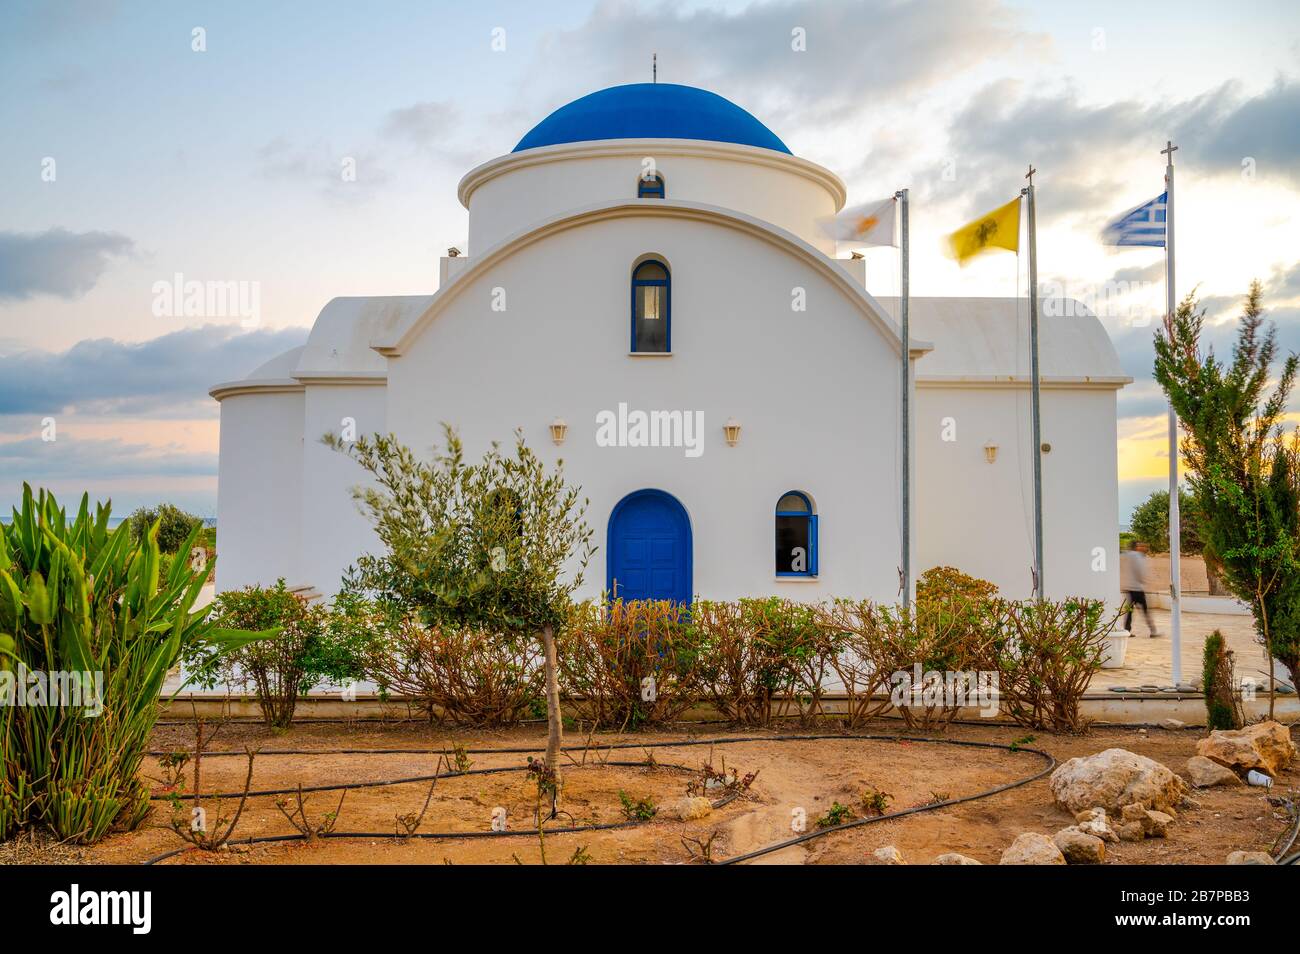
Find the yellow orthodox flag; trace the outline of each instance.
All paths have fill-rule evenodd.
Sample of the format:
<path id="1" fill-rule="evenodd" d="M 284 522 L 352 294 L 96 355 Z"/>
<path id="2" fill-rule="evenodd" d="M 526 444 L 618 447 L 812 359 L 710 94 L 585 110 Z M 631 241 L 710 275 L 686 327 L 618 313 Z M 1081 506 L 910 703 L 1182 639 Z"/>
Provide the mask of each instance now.
<path id="1" fill-rule="evenodd" d="M 997 248 L 1018 251 L 1021 199 L 1018 197 L 1010 202 L 990 212 L 952 233 L 947 239 L 951 255 L 963 266 L 972 258 L 988 249 Z"/>

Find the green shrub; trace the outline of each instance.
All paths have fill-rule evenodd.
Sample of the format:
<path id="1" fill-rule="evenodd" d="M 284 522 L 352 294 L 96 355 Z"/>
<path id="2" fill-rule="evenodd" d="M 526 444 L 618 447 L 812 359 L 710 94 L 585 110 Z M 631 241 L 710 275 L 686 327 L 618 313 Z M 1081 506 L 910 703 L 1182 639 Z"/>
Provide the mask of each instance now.
<path id="1" fill-rule="evenodd" d="M 207 620 L 207 612 L 192 612 L 207 570 L 192 571 L 185 560 L 176 560 L 166 576 L 161 575 L 157 524 L 134 541 L 128 524 L 109 531 L 110 508 L 98 505 L 92 517 L 86 496 L 72 522 L 51 494 L 24 486 L 22 505 L 8 525 L 0 525 L 0 676 L 12 693 L 31 687 L 26 673 L 58 677 L 66 693 L 26 694 L 27 706 L 0 705 L 0 838 L 26 825 L 47 826 L 58 838 L 85 844 L 97 841 L 115 825 L 133 829 L 149 809 L 148 790 L 138 771 L 157 717 L 159 696 L 168 671 L 188 648 L 203 643 L 216 651 L 236 648 L 261 634 L 222 630 Z"/>
<path id="2" fill-rule="evenodd" d="M 970 576 L 955 568 L 946 566 L 937 566 L 927 570 L 917 579 L 916 598 L 918 604 L 940 608 L 959 609 L 996 597 L 998 592 L 996 585 L 988 581 Z"/>
<path id="3" fill-rule="evenodd" d="M 1207 728 L 1211 730 L 1220 729 L 1241 729 L 1244 723 L 1244 718 L 1236 698 L 1232 662 L 1225 648 L 1225 639 L 1217 628 L 1206 639 L 1203 654 L 1203 692 L 1207 715 Z"/>
<path id="4" fill-rule="evenodd" d="M 197 527 L 202 535 L 203 523 L 202 518 L 185 512 L 169 503 L 162 503 L 155 507 L 140 507 L 128 519 L 132 540 L 138 545 L 153 526 L 158 525 L 158 547 L 163 554 L 176 554 L 184 545 L 188 554 L 187 542 Z"/>
<path id="5" fill-rule="evenodd" d="M 291 726 L 298 699 L 324 678 L 336 684 L 360 677 L 363 672 L 354 631 L 334 624 L 334 614 L 324 606 L 310 604 L 306 599 L 286 589 L 283 577 L 272 587 L 253 586 L 221 593 L 212 604 L 213 622 L 224 628 L 261 631 L 274 630 L 274 635 L 220 656 L 194 646 L 184 658 L 195 682 L 210 689 L 219 683 L 242 686 L 254 685 L 266 725 L 277 729 Z"/>
<path id="6" fill-rule="evenodd" d="M 1131 535 L 1137 540 L 1146 544 L 1152 553 L 1164 553 L 1169 551 L 1169 490 L 1157 490 L 1135 508 L 1130 518 Z M 1202 553 L 1203 543 L 1198 530 L 1198 515 L 1195 498 L 1190 494 L 1180 489 L 1179 494 L 1180 518 L 1180 551 L 1182 555 L 1196 555 Z"/>

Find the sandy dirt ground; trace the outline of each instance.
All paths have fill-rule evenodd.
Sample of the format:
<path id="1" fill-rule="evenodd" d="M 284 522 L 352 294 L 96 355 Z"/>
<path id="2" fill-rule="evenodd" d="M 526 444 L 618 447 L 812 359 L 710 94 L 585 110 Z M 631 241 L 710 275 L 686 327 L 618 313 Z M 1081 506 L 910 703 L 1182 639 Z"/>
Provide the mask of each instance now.
<path id="1" fill-rule="evenodd" d="M 792 815 L 801 809 L 810 831 L 837 801 L 863 817 L 862 795 L 873 790 L 889 794 L 889 811 L 986 790 L 1037 773 L 1046 763 L 1031 752 L 983 749 L 906 740 L 900 727 L 878 723 L 869 730 L 890 738 L 775 741 L 776 732 L 738 732 L 710 726 L 681 726 L 680 731 L 596 736 L 587 752 L 573 732 L 565 739 L 579 765 L 567 764 L 560 824 L 606 824 L 624 822 L 620 792 L 635 800 L 649 799 L 662 810 L 653 820 L 635 827 L 545 837 L 547 862 L 563 864 L 581 847 L 592 864 L 673 864 L 690 860 L 683 840 L 709 841 L 714 861 L 729 858 L 790 838 Z M 539 749 L 544 740 L 540 726 L 497 732 L 455 730 L 416 724 L 305 724 L 275 735 L 257 725 L 231 722 L 218 732 L 211 750 L 242 752 L 245 745 L 260 748 L 253 776 L 253 790 L 407 778 L 434 773 L 437 757 L 425 754 L 377 754 L 375 749 Z M 336 830 L 383 833 L 380 837 L 238 846 L 216 853 L 188 850 L 163 864 L 538 863 L 542 857 L 536 833 L 510 838 L 405 840 L 394 837 L 397 817 L 420 812 L 431 787 L 427 781 L 349 790 L 339 812 Z M 992 864 L 1021 831 L 1051 834 L 1073 821 L 1054 805 L 1045 779 L 973 802 L 842 831 L 758 859 L 752 863 L 859 864 L 877 847 L 894 844 L 910 864 L 925 864 L 952 850 Z M 1198 807 L 1180 813 L 1167 839 L 1109 845 L 1109 864 L 1219 864 L 1232 850 L 1267 850 L 1287 825 L 1261 789 L 1241 787 L 1197 792 Z M 523 771 L 441 778 L 434 788 L 421 832 L 489 832 L 494 809 L 504 809 L 509 829 L 535 832 L 535 789 Z M 1028 735 L 1022 728 L 955 725 L 942 738 L 1041 748 L 1060 761 L 1117 746 L 1147 755 L 1181 773 L 1200 732 L 1098 728 L 1083 736 Z M 114 834 L 96 846 L 80 848 L 25 838 L 0 846 L 0 862 L 136 863 L 186 845 L 168 826 L 176 809 L 161 799 L 150 818 L 136 831 Z M 706 761 L 719 769 L 758 775 L 747 793 L 703 819 L 684 823 L 666 816 Z M 294 828 L 275 804 L 280 795 L 250 797 L 234 837 L 293 834 Z M 239 791 L 243 784 L 247 761 L 241 756 L 205 758 L 202 765 L 202 791 Z M 191 725 L 164 725 L 155 731 L 159 751 L 185 750 L 194 742 Z M 523 767 L 525 753 L 472 752 L 472 768 Z M 316 823 L 338 808 L 339 791 L 307 794 L 307 816 Z M 364 754 L 274 755 L 275 750 L 367 749 Z M 166 793 L 157 760 L 149 759 L 144 770 L 155 793 Z M 714 744 L 641 748 L 645 742 L 717 739 Z M 1294 768 L 1280 779 L 1274 794 L 1300 786 L 1300 772 Z M 233 814 L 236 802 L 208 801 L 208 817 Z M 634 748 L 609 750 L 614 741 L 636 743 Z M 759 741 L 723 742 L 757 734 Z M 188 819 L 187 798 L 178 817 Z"/>

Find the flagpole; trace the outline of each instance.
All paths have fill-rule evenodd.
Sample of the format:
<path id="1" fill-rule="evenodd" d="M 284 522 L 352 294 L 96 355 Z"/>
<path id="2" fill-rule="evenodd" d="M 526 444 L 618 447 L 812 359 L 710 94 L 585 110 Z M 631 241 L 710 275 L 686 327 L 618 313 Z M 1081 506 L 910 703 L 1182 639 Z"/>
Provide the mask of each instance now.
<path id="1" fill-rule="evenodd" d="M 910 445 L 910 341 L 909 314 L 909 201 L 907 188 L 894 194 L 899 205 L 900 223 L 900 307 L 901 343 L 900 376 L 901 398 L 900 402 L 901 462 L 901 513 L 902 519 L 901 546 L 902 599 L 905 605 L 910 606 L 913 600 L 911 548 L 911 485 L 912 479 Z"/>
<path id="2" fill-rule="evenodd" d="M 1181 574 L 1180 557 L 1181 531 L 1179 487 L 1178 417 L 1171 403 L 1168 409 L 1169 477 L 1169 533 L 1171 620 L 1171 677 L 1175 686 L 1182 682 L 1181 645 Z M 1171 321 L 1176 309 L 1174 206 L 1174 170 L 1172 155 L 1177 148 L 1168 140 L 1166 148 L 1160 152 L 1167 156 L 1166 181 L 1166 283 L 1167 311 Z"/>
<path id="3" fill-rule="evenodd" d="M 1029 248 L 1029 306 L 1031 362 L 1031 423 L 1033 459 L 1034 511 L 1034 595 L 1039 599 L 1044 598 L 1044 565 L 1042 491 L 1042 446 L 1041 431 L 1038 295 L 1036 248 L 1035 198 L 1033 176 L 1036 172 L 1031 163 L 1026 176 L 1029 185 L 1021 193 L 1027 197 L 1027 236 Z"/>

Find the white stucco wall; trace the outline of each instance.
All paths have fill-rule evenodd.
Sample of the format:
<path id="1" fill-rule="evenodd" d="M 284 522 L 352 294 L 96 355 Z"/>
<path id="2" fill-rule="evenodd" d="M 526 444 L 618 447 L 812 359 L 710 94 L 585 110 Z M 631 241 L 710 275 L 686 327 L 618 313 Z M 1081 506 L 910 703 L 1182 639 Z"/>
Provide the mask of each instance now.
<path id="1" fill-rule="evenodd" d="M 1032 463 L 1030 435 L 1030 391 L 1024 387 L 928 387 L 923 384 L 917 389 L 915 459 L 917 571 L 945 564 L 996 583 L 1005 597 L 1022 598 L 1031 595 L 1033 554 Z M 1118 539 L 1116 391 L 1109 389 L 1046 389 L 1042 393 L 1042 437 L 1052 450 L 1043 456 L 1045 594 L 1049 597 L 1086 596 L 1118 601 Z M 1096 547 L 1104 549 L 1105 571 L 1093 570 Z M 995 463 L 986 462 L 985 444 L 998 445 Z M 955 429 L 956 440 L 943 440 L 948 418 Z"/>
<path id="2" fill-rule="evenodd" d="M 786 229 L 830 255 L 835 247 L 816 220 L 833 215 L 843 203 L 843 186 L 833 174 L 808 161 L 756 147 L 668 140 L 588 142 L 538 149 L 497 159 L 468 173 L 461 185 L 461 195 L 469 201 L 469 254 L 478 255 L 526 227 L 570 210 L 601 203 L 635 199 L 644 159 L 653 159 L 670 199 L 710 204 L 738 211 Z"/>
<path id="3" fill-rule="evenodd" d="M 346 455 L 323 444 L 320 439 L 328 432 L 342 435 L 345 418 L 354 420 L 357 436 L 387 432 L 385 388 L 376 385 L 310 384 L 306 389 L 304 408 L 305 425 L 301 468 L 301 556 L 298 569 L 299 581 L 328 596 L 337 591 L 344 570 L 363 554 L 377 550 L 379 545 L 370 524 L 360 511 L 350 492 L 352 487 L 365 483 L 366 473 Z"/>
<path id="4" fill-rule="evenodd" d="M 227 394 L 221 401 L 219 453 L 216 588 L 219 592 L 254 584 L 272 584 L 281 575 L 291 584 L 298 582 L 300 546 L 304 394 L 301 390 Z"/>
<path id="5" fill-rule="evenodd" d="M 439 421 L 456 424 L 472 459 L 494 440 L 508 442 L 517 426 L 545 459 L 562 456 L 571 479 L 590 497 L 588 519 L 600 549 L 589 568 L 583 595 L 594 596 L 605 586 L 606 524 L 611 509 L 629 492 L 654 487 L 675 495 L 690 514 L 694 544 L 694 591 L 719 599 L 776 593 L 800 600 L 848 594 L 890 599 L 897 589 L 898 518 L 896 460 L 897 372 L 895 347 L 840 289 L 787 249 L 721 225 L 695 220 L 632 217 L 600 221 L 560 232 L 456 283 L 459 292 L 399 356 L 389 357 L 388 424 L 402 441 L 421 450 L 440 440 Z M 595 444 L 596 414 L 624 402 L 632 409 L 704 411 L 704 455 L 689 460 L 679 448 L 600 448 Z M 629 281 L 633 262 L 648 252 L 663 258 L 672 269 L 672 357 L 629 356 Z M 812 582 L 777 580 L 773 564 L 773 510 L 781 493 L 801 489 L 813 497 L 820 519 L 820 577 Z M 561 449 L 551 444 L 546 426 L 558 415 L 570 423 L 569 437 Z M 726 446 L 721 425 L 732 416 L 743 424 L 739 446 Z M 791 310 L 793 288 L 806 289 L 807 311 Z M 493 288 L 505 289 L 507 311 L 491 310 Z"/>

